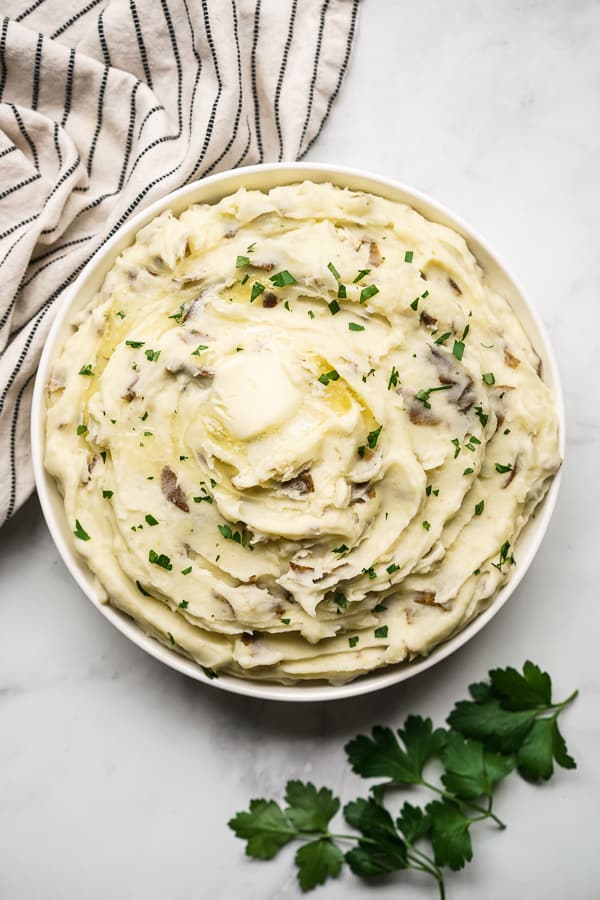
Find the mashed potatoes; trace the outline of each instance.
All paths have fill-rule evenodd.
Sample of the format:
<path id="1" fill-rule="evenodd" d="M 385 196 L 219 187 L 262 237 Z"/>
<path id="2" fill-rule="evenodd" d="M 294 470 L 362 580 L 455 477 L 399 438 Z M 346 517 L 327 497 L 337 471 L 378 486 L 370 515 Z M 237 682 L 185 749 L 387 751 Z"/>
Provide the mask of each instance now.
<path id="1" fill-rule="evenodd" d="M 132 616 L 142 629 L 214 674 L 222 670 L 239 676 L 289 682 L 308 678 L 344 682 L 370 670 L 423 655 L 485 608 L 516 565 L 512 547 L 560 464 L 555 401 L 539 376 L 539 360 L 505 299 L 491 290 L 464 240 L 450 229 L 430 222 L 409 207 L 374 196 L 308 182 L 262 192 L 241 190 L 214 205 L 191 206 L 177 218 L 167 211 L 139 231 L 135 243 L 119 257 L 94 300 L 79 317 L 48 382 L 46 465 L 60 486 L 77 548 L 95 575 L 107 601 Z"/>

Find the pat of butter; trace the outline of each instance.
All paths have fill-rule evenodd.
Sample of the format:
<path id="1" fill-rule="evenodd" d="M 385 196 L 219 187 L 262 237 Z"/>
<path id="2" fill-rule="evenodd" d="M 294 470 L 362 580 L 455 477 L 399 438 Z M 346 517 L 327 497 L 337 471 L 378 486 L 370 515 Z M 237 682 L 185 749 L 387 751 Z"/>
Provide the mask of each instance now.
<path id="1" fill-rule="evenodd" d="M 213 382 L 211 401 L 215 411 L 231 435 L 242 440 L 251 439 L 280 424 L 292 417 L 302 402 L 302 393 L 291 381 L 283 365 L 274 353 L 266 351 L 244 351 L 224 360 L 217 366 Z"/>

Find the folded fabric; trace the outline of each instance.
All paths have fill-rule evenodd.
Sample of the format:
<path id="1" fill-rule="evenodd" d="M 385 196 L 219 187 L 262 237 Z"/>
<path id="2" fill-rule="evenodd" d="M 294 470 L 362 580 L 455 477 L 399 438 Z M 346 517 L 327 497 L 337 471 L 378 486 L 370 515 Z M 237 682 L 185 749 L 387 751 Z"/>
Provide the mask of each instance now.
<path id="1" fill-rule="evenodd" d="M 360 0 L 91 0 L 78 8 L 65 0 L 3 1 L 0 23 L 0 449 L 0 525 L 12 515 L 33 489 L 29 444 L 29 420 L 33 380 L 44 341 L 64 289 L 74 281 L 92 255 L 129 216 L 180 185 L 216 171 L 259 162 L 301 158 L 317 139 L 339 90 L 349 60 Z"/>

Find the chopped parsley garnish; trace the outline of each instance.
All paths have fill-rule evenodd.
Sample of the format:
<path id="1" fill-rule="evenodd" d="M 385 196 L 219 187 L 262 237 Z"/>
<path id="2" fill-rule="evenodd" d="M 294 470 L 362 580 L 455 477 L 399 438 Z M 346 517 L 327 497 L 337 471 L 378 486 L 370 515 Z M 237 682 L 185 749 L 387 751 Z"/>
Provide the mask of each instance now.
<path id="1" fill-rule="evenodd" d="M 282 618 L 280 621 L 286 626 L 290 624 L 291 620 L 290 618 Z"/>
<path id="2" fill-rule="evenodd" d="M 208 494 L 204 494 L 206 495 L 202 495 L 193 497 L 193 499 L 195 503 L 199 503 L 204 501 L 209 503 L 210 504 L 214 503 L 213 502 L 213 497 Z"/>
<path id="3" fill-rule="evenodd" d="M 167 317 L 170 319 L 174 319 L 178 324 L 183 320 L 185 309 L 183 304 L 181 304 L 177 311 L 173 314 Z"/>
<path id="4" fill-rule="evenodd" d="M 125 343 L 128 346 L 136 349 L 141 347 L 143 346 L 145 342 L 144 341 L 140 341 L 126 340 Z"/>
<path id="5" fill-rule="evenodd" d="M 219 677 L 217 673 L 212 668 L 206 667 L 201 665 L 200 667 L 206 676 L 207 678 L 212 679 L 210 680 L 216 679 Z"/>
<path id="6" fill-rule="evenodd" d="M 347 297 L 347 293 L 346 286 L 340 283 L 339 285 L 338 283 L 338 290 L 337 295 L 338 299 L 346 299 Z"/>
<path id="7" fill-rule="evenodd" d="M 254 301 L 259 295 L 265 291 L 265 287 L 259 282 L 255 282 L 253 285 L 251 290 L 250 303 L 254 302 Z"/>
<path id="8" fill-rule="evenodd" d="M 362 382 L 365 383 L 367 382 L 367 378 L 373 375 L 374 375 L 376 370 L 372 367 L 366 374 L 361 377 Z"/>
<path id="9" fill-rule="evenodd" d="M 307 312 L 308 316 L 312 319 L 314 319 L 315 315 L 313 311 L 309 309 Z"/>
<path id="10" fill-rule="evenodd" d="M 366 445 L 360 445 L 357 449 L 358 456 L 362 459 L 364 457 L 366 449 Z"/>
<path id="11" fill-rule="evenodd" d="M 414 311 L 417 311 L 419 301 L 420 297 L 415 298 L 411 303 L 410 306 Z"/>
<path id="12" fill-rule="evenodd" d="M 394 563 L 389 565 L 386 569 L 386 570 L 388 574 L 392 574 L 399 570 L 400 566 Z"/>
<path id="13" fill-rule="evenodd" d="M 346 596 L 342 592 L 336 591 L 334 595 L 334 602 L 339 608 L 344 609 L 347 607 L 347 600 Z"/>
<path id="14" fill-rule="evenodd" d="M 351 322 L 347 324 L 350 331 L 359 332 L 364 331 L 365 327 L 357 323 Z"/>
<path id="15" fill-rule="evenodd" d="M 370 580 L 374 580 L 377 578 L 377 574 L 374 568 L 372 567 L 368 567 L 370 568 L 363 568 L 362 571 L 363 574 L 367 574 Z"/>
<path id="16" fill-rule="evenodd" d="M 178 608 L 185 609 L 187 609 L 189 606 L 189 601 L 185 600 L 183 600 L 178 604 Z"/>
<path id="17" fill-rule="evenodd" d="M 484 429 L 487 424 L 488 420 L 488 415 L 483 413 L 483 409 L 481 405 L 480 405 L 475 408 L 476 414 L 481 424 Z"/>
<path id="18" fill-rule="evenodd" d="M 468 324 L 467 324 L 464 329 L 463 334 L 461 339 L 463 342 L 466 338 L 468 334 L 470 329 L 470 325 Z"/>
<path id="19" fill-rule="evenodd" d="M 353 283 L 355 284 L 359 282 L 371 272 L 371 269 L 361 269 L 363 270 L 359 270 L 357 276 L 353 279 Z"/>
<path id="20" fill-rule="evenodd" d="M 250 260 L 247 256 L 239 255 L 236 257 L 236 261 L 235 265 L 237 269 L 243 267 L 250 265 Z"/>
<path id="21" fill-rule="evenodd" d="M 343 544 L 341 544 L 341 545 L 337 547 L 332 549 L 332 552 L 341 556 L 345 555 L 348 551 L 349 549 L 347 545 Z"/>
<path id="22" fill-rule="evenodd" d="M 404 258 L 405 262 L 410 263 L 412 263 L 414 254 L 414 251 L 410 250 L 409 250 L 405 252 L 405 256 Z"/>
<path id="23" fill-rule="evenodd" d="M 76 518 L 75 523 L 75 529 L 73 532 L 74 535 L 81 540 L 86 541 L 90 540 L 90 535 L 85 531 L 80 522 Z"/>
<path id="24" fill-rule="evenodd" d="M 176 642 L 171 632 L 169 631 L 166 632 L 171 644 L 175 646 Z"/>
<path id="25" fill-rule="evenodd" d="M 246 273 L 240 283 L 241 286 L 243 286 L 248 282 L 249 278 L 250 277 L 248 273 Z"/>
<path id="26" fill-rule="evenodd" d="M 145 517 L 145 521 L 146 521 L 148 525 L 153 526 L 158 525 L 159 523 L 157 519 L 152 515 L 148 513 Z"/>
<path id="27" fill-rule="evenodd" d="M 145 355 L 149 362 L 153 362 L 157 361 L 160 355 L 161 351 L 157 350 L 145 349 Z"/>
<path id="28" fill-rule="evenodd" d="M 269 279 L 273 285 L 279 287 L 283 287 L 287 285 L 292 285 L 298 283 L 292 274 L 287 270 L 281 270 L 283 271 L 273 274 Z"/>
<path id="29" fill-rule="evenodd" d="M 123 319 L 126 317 L 126 313 L 122 310 L 119 310 L 116 314 L 119 318 Z"/>
<path id="30" fill-rule="evenodd" d="M 390 376 L 388 382 L 387 389 L 396 388 L 399 382 L 399 371 L 393 364 Z"/>
<path id="31" fill-rule="evenodd" d="M 335 370 L 331 370 L 330 372 L 321 374 L 318 378 L 318 381 L 324 385 L 327 386 L 330 381 L 335 381 L 339 380 L 339 373 Z"/>
<path id="32" fill-rule="evenodd" d="M 504 435 L 508 435 L 509 434 L 511 430 L 510 428 L 506 428 L 503 433 Z"/>
<path id="33" fill-rule="evenodd" d="M 512 554 L 509 557 L 509 553 L 511 545 L 509 541 L 506 541 L 502 546 L 500 550 L 499 559 L 497 563 L 490 564 L 499 571 L 502 572 L 502 566 L 507 562 L 511 565 L 516 565 L 515 560 Z"/>
<path id="34" fill-rule="evenodd" d="M 94 374 L 93 369 L 91 364 L 86 364 L 80 369 L 78 374 L 84 376 L 94 376 Z"/>
<path id="35" fill-rule="evenodd" d="M 247 248 L 246 251 L 247 253 L 251 253 L 254 251 L 256 244 L 256 242 L 252 242 Z"/>
<path id="36" fill-rule="evenodd" d="M 332 315 L 333 315 L 337 314 L 340 310 L 340 306 L 336 299 L 335 299 L 328 303 L 328 307 Z"/>
<path id="37" fill-rule="evenodd" d="M 464 470 L 463 475 L 464 476 L 472 474 L 473 474 L 474 470 L 473 468 L 469 467 L 468 467 Z"/>
<path id="38" fill-rule="evenodd" d="M 388 626 L 384 625 L 379 627 L 374 630 L 374 636 L 377 638 L 386 638 L 388 635 Z"/>
<path id="39" fill-rule="evenodd" d="M 106 450 L 103 450 L 99 452 L 104 465 L 106 463 L 107 453 L 107 451 Z"/>
<path id="40" fill-rule="evenodd" d="M 147 592 L 138 580 L 135 581 L 136 585 L 139 591 L 143 596 L 149 597 L 152 595 L 148 592 Z"/>
<path id="41" fill-rule="evenodd" d="M 77 435 L 81 435 L 85 434 L 88 430 L 87 425 L 83 424 L 81 424 L 77 426 Z"/>
<path id="42" fill-rule="evenodd" d="M 374 449 L 377 444 L 379 436 L 382 430 L 382 424 L 377 429 L 367 434 L 367 444 L 370 449 Z"/>
<path id="43" fill-rule="evenodd" d="M 353 636 L 348 638 L 348 641 L 350 648 L 355 648 L 359 641 L 359 636 Z"/>
<path id="44" fill-rule="evenodd" d="M 441 335 L 436 339 L 434 343 L 437 345 L 443 345 L 447 340 L 447 339 L 451 337 L 451 332 L 446 332 Z"/>
<path id="45" fill-rule="evenodd" d="M 195 351 L 193 351 L 191 355 L 198 356 L 202 353 L 201 352 L 208 349 L 208 345 L 204 345 L 200 344 L 201 345 L 198 345 Z"/>
<path id="46" fill-rule="evenodd" d="M 480 516 L 484 510 L 485 502 L 486 501 L 482 500 L 476 504 L 475 507 L 475 514 L 476 516 Z"/>
<path id="47" fill-rule="evenodd" d="M 495 383 L 495 379 L 494 374 L 490 372 L 491 373 L 486 373 L 482 375 L 482 381 L 488 385 L 494 385 Z"/>
<path id="48" fill-rule="evenodd" d="M 373 612 L 379 613 L 384 612 L 388 609 L 387 608 L 383 603 L 379 603 L 373 608 Z"/>
<path id="49" fill-rule="evenodd" d="M 152 549 L 150 549 L 148 558 L 149 562 L 168 571 L 171 571 L 173 567 L 170 559 L 168 555 L 162 554 L 158 554 Z"/>
<path id="50" fill-rule="evenodd" d="M 181 570 L 181 574 L 184 575 L 188 575 L 192 570 L 192 566 L 188 566 L 183 570 Z"/>
<path id="51" fill-rule="evenodd" d="M 450 389 L 453 385 L 443 385 L 427 389 L 423 389 L 417 392 L 416 399 L 420 400 L 426 408 L 430 409 L 431 405 L 429 402 L 429 395 L 434 392 L 439 391 L 446 390 Z"/>
<path id="52" fill-rule="evenodd" d="M 102 495 L 104 499 L 108 499 L 112 498 L 114 492 L 111 490 L 102 490 Z"/>
<path id="53" fill-rule="evenodd" d="M 284 303 L 284 308 L 288 311 L 292 311 L 288 301 L 287 299 Z M 239 348 L 237 349 L 241 349 L 243 348 Z"/>
<path id="54" fill-rule="evenodd" d="M 186 461 L 190 458 L 188 456 L 184 455 L 179 455 L 179 461 Z"/>
<path id="55" fill-rule="evenodd" d="M 426 531 L 429 531 L 431 526 L 430 522 L 429 522 L 426 520 L 425 519 L 422 523 L 423 527 Z"/>
<path id="56" fill-rule="evenodd" d="M 359 301 L 361 304 L 365 302 L 370 298 L 380 292 L 376 285 L 372 284 L 362 289 L 360 295 Z"/>
<path id="57" fill-rule="evenodd" d="M 511 471 L 512 469 L 512 464 L 507 464 L 505 465 L 497 462 L 495 465 L 496 471 L 499 473 L 506 473 Z"/>
<path id="58" fill-rule="evenodd" d="M 226 540 L 230 540 L 240 545 L 244 548 L 248 546 L 249 534 L 244 527 L 241 531 L 235 530 L 235 531 L 227 524 L 217 526 L 221 534 Z"/>
<path id="59" fill-rule="evenodd" d="M 339 281 L 341 276 L 340 275 L 333 263 L 333 262 L 330 261 L 327 265 L 327 267 L 333 276 L 337 281 Z"/>
<path id="60" fill-rule="evenodd" d="M 462 341 L 455 340 L 453 346 L 452 355 L 459 361 L 461 361 L 464 353 L 465 345 Z"/>

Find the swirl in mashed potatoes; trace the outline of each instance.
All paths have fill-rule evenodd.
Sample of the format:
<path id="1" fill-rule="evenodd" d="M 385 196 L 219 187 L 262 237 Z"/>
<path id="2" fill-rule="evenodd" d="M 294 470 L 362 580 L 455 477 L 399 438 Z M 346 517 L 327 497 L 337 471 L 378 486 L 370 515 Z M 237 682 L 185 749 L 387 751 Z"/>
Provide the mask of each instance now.
<path id="1" fill-rule="evenodd" d="M 145 632 L 214 673 L 287 682 L 308 678 L 344 682 L 370 670 L 424 655 L 485 608 L 512 572 L 514 541 L 543 496 L 560 463 L 555 402 L 539 375 L 539 359 L 505 299 L 492 290 L 462 237 L 405 206 L 373 195 L 307 182 L 261 192 L 241 190 L 213 205 L 193 205 L 176 218 L 169 210 L 151 221 L 117 260 L 91 304 L 79 314 L 48 383 L 46 465 L 59 484 L 77 548 L 95 575 L 104 599 L 133 618 Z"/>

